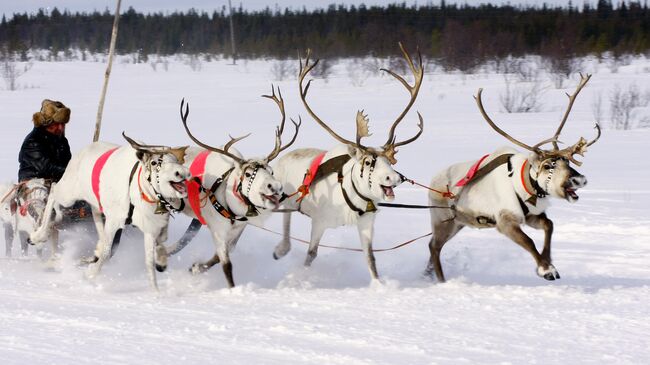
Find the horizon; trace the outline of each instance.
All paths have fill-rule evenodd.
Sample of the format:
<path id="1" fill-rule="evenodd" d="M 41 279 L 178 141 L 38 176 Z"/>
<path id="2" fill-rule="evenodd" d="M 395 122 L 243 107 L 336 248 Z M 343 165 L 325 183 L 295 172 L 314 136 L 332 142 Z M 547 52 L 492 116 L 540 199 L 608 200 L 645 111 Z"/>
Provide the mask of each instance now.
<path id="1" fill-rule="evenodd" d="M 439 5 L 442 0 L 430 1 L 420 1 L 370 0 L 358 1 L 354 0 L 338 1 L 314 1 L 307 4 L 297 0 L 252 0 L 248 1 L 232 1 L 233 8 L 240 8 L 249 12 L 262 11 L 267 9 L 278 10 L 298 10 L 305 9 L 312 11 L 319 9 L 325 9 L 331 5 L 359 6 L 363 4 L 367 6 L 386 6 L 394 4 L 406 4 L 406 6 L 418 6 Z M 14 14 L 35 14 L 40 10 L 51 11 L 55 8 L 61 12 L 82 13 L 103 12 L 107 10 L 113 14 L 116 5 L 115 1 L 62 0 L 51 6 L 52 2 L 45 0 L 28 0 L 18 3 L 13 2 L 0 4 L 0 12 L 7 20 L 11 20 Z M 121 7 L 121 14 L 131 8 L 140 13 L 147 14 L 157 13 L 170 14 L 177 12 L 187 13 L 189 10 L 193 9 L 200 13 L 204 12 L 211 13 L 228 7 L 228 1 L 220 1 L 218 7 L 212 0 L 198 0 L 184 1 L 181 8 L 176 0 L 138 0 L 122 2 Z M 477 6 L 484 4 L 530 7 L 540 7 L 545 4 L 552 7 L 565 7 L 569 4 L 564 0 L 547 0 L 543 1 L 531 0 L 444 0 L 447 5 L 451 4 Z M 581 9 L 586 2 L 595 7 L 596 0 L 573 1 L 572 7 Z M 613 5 L 618 6 L 620 2 L 614 1 Z"/>

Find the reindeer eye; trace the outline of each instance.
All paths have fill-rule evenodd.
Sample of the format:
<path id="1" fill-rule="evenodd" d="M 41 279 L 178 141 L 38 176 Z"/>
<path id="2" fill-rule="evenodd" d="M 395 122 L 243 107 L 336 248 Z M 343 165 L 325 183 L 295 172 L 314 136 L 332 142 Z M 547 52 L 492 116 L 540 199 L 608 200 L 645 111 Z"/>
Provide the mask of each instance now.
<path id="1" fill-rule="evenodd" d="M 367 166 L 371 165 L 370 164 L 370 161 L 367 161 L 366 159 L 365 164 Z"/>
<path id="2" fill-rule="evenodd" d="M 152 161 L 151 164 L 152 166 L 156 166 L 157 164 L 157 162 L 156 161 Z"/>
<path id="3" fill-rule="evenodd" d="M 251 173 L 247 172 L 245 174 L 246 177 L 250 177 L 251 175 Z"/>
<path id="4" fill-rule="evenodd" d="M 552 168 L 552 165 L 550 164 L 544 164 L 543 167 L 544 170 L 548 170 Z"/>

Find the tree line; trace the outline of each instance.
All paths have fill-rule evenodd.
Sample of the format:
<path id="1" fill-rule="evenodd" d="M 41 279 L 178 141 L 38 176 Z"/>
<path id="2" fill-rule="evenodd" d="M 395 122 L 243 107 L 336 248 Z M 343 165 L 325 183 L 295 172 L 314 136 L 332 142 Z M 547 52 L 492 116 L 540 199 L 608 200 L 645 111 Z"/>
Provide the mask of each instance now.
<path id="1" fill-rule="evenodd" d="M 624 1 L 615 7 L 610 0 L 599 0 L 596 6 L 575 7 L 570 1 L 567 7 L 536 7 L 483 5 L 477 6 L 446 4 L 443 0 L 438 4 L 419 5 L 357 6 L 331 5 L 324 10 L 267 10 L 250 12 L 239 8 L 233 14 L 238 57 L 248 58 L 267 57 L 279 58 L 296 57 L 297 51 L 312 48 L 319 58 L 371 56 L 385 57 L 398 55 L 397 41 L 401 41 L 411 50 L 417 45 L 426 57 L 437 60 L 446 67 L 467 70 L 488 60 L 535 54 L 554 59 L 568 59 L 589 54 L 602 55 L 605 51 L 615 55 L 647 53 L 650 49 L 650 17 L 647 1 Z M 185 12 L 143 14 L 130 7 L 121 17 L 117 52 L 123 54 L 138 53 L 145 57 L 152 54 L 167 55 L 178 53 L 230 55 L 230 34 L 228 13 L 225 8 L 209 13 L 192 10 Z M 41 10 L 34 14 L 16 14 L 8 21 L 5 15 L 0 22 L 0 45 L 5 52 L 25 55 L 28 49 L 47 49 L 53 52 L 75 49 L 91 52 L 105 52 L 108 47 L 113 17 L 109 12 L 73 13 L 54 8 L 51 12 Z"/>

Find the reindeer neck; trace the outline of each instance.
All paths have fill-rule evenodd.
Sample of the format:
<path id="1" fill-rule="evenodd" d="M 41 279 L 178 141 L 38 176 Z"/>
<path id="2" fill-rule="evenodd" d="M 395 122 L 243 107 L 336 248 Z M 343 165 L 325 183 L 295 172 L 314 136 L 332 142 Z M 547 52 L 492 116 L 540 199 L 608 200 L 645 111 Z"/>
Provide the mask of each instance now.
<path id="1" fill-rule="evenodd" d="M 230 175 L 227 180 L 227 183 L 222 185 L 218 190 L 218 196 L 225 197 L 224 202 L 224 206 L 234 213 L 235 215 L 245 217 L 249 209 L 249 204 L 247 203 L 247 199 L 243 194 L 241 190 L 242 176 L 242 171 L 239 169 L 235 169 Z"/>
<path id="2" fill-rule="evenodd" d="M 519 198 L 532 206 L 536 206 L 539 199 L 545 198 L 548 194 L 541 188 L 537 179 L 537 172 L 533 167 L 527 156 L 522 159 L 513 159 L 512 171 L 512 177 L 516 192 Z"/>
<path id="3" fill-rule="evenodd" d="M 339 182 L 345 202 L 351 210 L 355 211 L 360 215 L 377 211 L 376 204 L 377 201 L 369 197 L 362 187 L 368 183 L 359 177 L 359 170 L 358 161 L 351 161 L 342 167 L 342 175 L 339 175 Z M 352 165 L 348 169 L 346 165 Z"/>

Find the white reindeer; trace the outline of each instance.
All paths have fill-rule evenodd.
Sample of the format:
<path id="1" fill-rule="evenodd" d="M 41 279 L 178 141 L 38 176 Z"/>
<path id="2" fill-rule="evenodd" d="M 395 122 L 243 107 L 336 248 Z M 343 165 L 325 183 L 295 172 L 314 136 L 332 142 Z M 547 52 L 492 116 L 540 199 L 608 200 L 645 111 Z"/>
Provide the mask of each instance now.
<path id="1" fill-rule="evenodd" d="M 396 143 L 395 130 L 415 101 L 423 79 L 422 57 L 418 54 L 419 63 L 416 67 L 408 54 L 400 43 L 401 51 L 415 78 L 414 85 L 410 86 L 402 77 L 389 70 L 384 70 L 394 77 L 409 91 L 410 99 L 406 107 L 391 126 L 387 142 L 380 148 L 367 147 L 361 144 L 361 138 L 368 136 L 368 119 L 360 110 L 356 117 L 356 142 L 347 140 L 337 134 L 313 112 L 305 99 L 311 80 L 303 88 L 303 79 L 317 65 L 318 61 L 309 64 L 309 50 L 304 65 L 300 62 L 299 86 L 301 99 L 306 109 L 315 121 L 337 140 L 343 144 L 328 151 L 313 149 L 300 149 L 290 152 L 279 159 L 275 167 L 277 177 L 283 182 L 285 191 L 302 191 L 302 196 L 297 199 L 288 199 L 285 204 L 288 209 L 295 209 L 308 216 L 312 219 L 310 243 L 304 265 L 309 266 L 316 257 L 320 240 L 326 229 L 347 225 L 356 225 L 367 261 L 370 274 L 373 279 L 378 279 L 377 271 L 372 246 L 374 224 L 377 203 L 381 201 L 392 201 L 395 197 L 393 189 L 402 182 L 402 176 L 390 166 L 397 162 L 395 158 L 396 148 L 414 141 L 420 136 L 423 130 L 423 120 L 419 113 L 418 133 L 410 139 Z M 278 259 L 286 254 L 290 249 L 290 231 L 291 213 L 287 212 L 283 218 L 284 233 L 282 241 L 274 249 L 274 258 Z"/>
<path id="2" fill-rule="evenodd" d="M 120 146 L 103 142 L 95 142 L 83 149 L 71 159 L 62 178 L 57 184 L 53 184 L 45 210 L 44 219 L 38 230 L 30 235 L 30 240 L 36 243 L 46 241 L 53 221 L 51 212 L 56 212 L 56 219 L 61 220 L 61 207 L 69 207 L 79 200 L 85 200 L 91 207 L 94 221 L 98 234 L 98 238 L 94 261 L 88 269 L 87 276 L 92 279 L 98 274 L 105 261 L 110 257 L 115 236 L 120 234 L 125 225 L 130 223 L 138 227 L 144 234 L 145 264 L 152 287 L 157 290 L 157 285 L 154 266 L 157 255 L 160 259 L 156 264 L 159 270 L 166 265 L 166 255 L 162 242 L 166 241 L 170 210 L 181 210 L 182 199 L 187 196 L 185 181 L 190 177 L 189 170 L 182 165 L 186 147 L 171 148 L 164 146 L 141 145 L 123 134 L 130 146 Z M 105 217 L 103 222 L 102 211 Z"/>
<path id="3" fill-rule="evenodd" d="M 7 257 L 11 257 L 14 237 L 16 232 L 18 233 L 21 246 L 22 255 L 26 256 L 28 252 L 28 236 L 37 229 L 42 218 L 50 187 L 50 182 L 40 178 L 35 178 L 16 184 L 2 184 L 0 187 L 0 192 L 2 199 L 0 203 L 0 221 L 2 221 L 5 233 L 5 253 Z M 58 232 L 55 228 L 50 233 L 50 241 L 52 245 L 51 259 L 55 259 L 58 247 Z M 37 253 L 42 257 L 42 250 L 39 249 Z"/>
<path id="4" fill-rule="evenodd" d="M 183 238 L 169 249 L 170 255 L 179 252 L 194 236 L 202 224 L 208 225 L 216 248 L 216 254 L 206 263 L 196 262 L 190 270 L 195 274 L 207 271 L 210 267 L 220 262 L 229 287 L 234 287 L 230 252 L 236 244 L 250 218 L 257 217 L 262 218 L 270 214 L 271 210 L 277 207 L 283 196 L 283 185 L 275 178 L 269 164 L 281 152 L 295 142 L 300 124 L 292 121 L 295 127 L 295 133 L 288 145 L 282 146 L 281 137 L 284 130 L 285 118 L 284 102 L 278 88 L 278 97 L 272 86 L 272 95 L 262 95 L 276 102 L 283 118 L 276 130 L 274 150 L 265 158 L 244 159 L 238 152 L 231 148 L 234 143 L 248 136 L 233 138 L 222 148 L 216 148 L 199 141 L 190 131 L 187 125 L 187 118 L 189 111 L 189 103 L 184 114 L 181 102 L 181 118 L 188 136 L 203 149 L 189 148 L 185 164 L 190 168 L 193 178 L 188 184 L 188 199 L 183 212 L 194 219 Z"/>
<path id="5" fill-rule="evenodd" d="M 558 140 L 576 97 L 592 76 L 582 77 L 575 92 L 569 96 L 569 105 L 554 136 L 531 147 L 515 139 L 495 125 L 483 108 L 480 88 L 475 99 L 484 118 L 493 129 L 513 143 L 531 152 L 521 153 L 508 148 L 502 148 L 476 162 L 466 162 L 453 165 L 442 171 L 433 178 L 430 187 L 441 190 L 451 186 L 455 199 L 448 199 L 435 192 L 429 194 L 430 205 L 449 206 L 451 210 L 431 209 L 431 221 L 434 233 L 429 244 L 430 258 L 425 273 L 431 277 L 434 271 L 439 282 L 445 281 L 440 261 L 440 252 L 445 243 L 466 226 L 478 228 L 494 228 L 528 251 L 536 262 L 536 273 L 548 281 L 561 278 L 551 261 L 551 237 L 553 230 L 553 223 L 545 214 L 551 196 L 572 202 L 579 200 L 576 190 L 587 185 L 587 179 L 571 167 L 570 162 L 580 167 L 581 163 L 573 158 L 575 154 L 583 155 L 587 147 L 592 145 L 600 136 L 600 128 L 596 123 L 597 137 L 588 143 L 583 137 L 576 144 L 561 150 L 557 147 Z M 543 251 L 539 253 L 533 241 L 521 228 L 522 223 L 545 232 Z M 553 142 L 553 148 L 549 150 L 542 149 L 541 145 Z"/>

